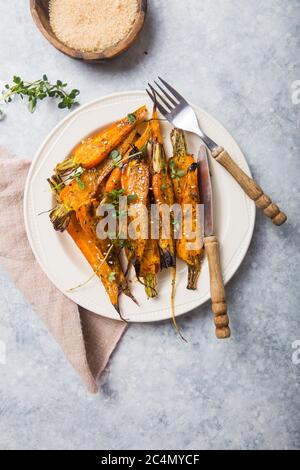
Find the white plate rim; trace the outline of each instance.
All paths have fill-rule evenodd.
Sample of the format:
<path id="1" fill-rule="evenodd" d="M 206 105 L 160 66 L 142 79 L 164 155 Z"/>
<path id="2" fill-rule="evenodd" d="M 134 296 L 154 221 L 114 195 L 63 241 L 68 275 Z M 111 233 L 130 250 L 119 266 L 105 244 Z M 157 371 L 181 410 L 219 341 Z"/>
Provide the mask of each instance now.
<path id="1" fill-rule="evenodd" d="M 33 158 L 27 177 L 24 190 L 23 209 L 23 214 L 25 227 L 30 246 L 41 268 L 53 284 L 67 297 L 69 297 L 66 293 L 62 291 L 51 274 L 47 272 L 35 248 L 34 240 L 32 239 L 28 215 L 26 211 L 28 206 L 28 200 L 30 189 L 30 182 L 40 155 L 49 142 L 60 128 L 67 122 L 72 120 L 75 115 L 83 112 L 90 107 L 97 104 L 111 99 L 134 96 L 138 95 L 145 94 L 144 90 L 134 90 L 130 91 L 115 92 L 90 101 L 74 110 L 61 120 L 58 123 L 46 137 L 39 147 Z M 253 236 L 256 216 L 256 208 L 254 202 L 249 200 L 249 228 L 247 233 L 234 256 L 240 256 L 229 272 L 223 273 L 224 277 L 224 284 L 227 284 L 237 271 L 246 255 Z M 220 128 L 231 138 L 239 152 L 243 156 L 244 170 L 250 177 L 252 175 L 246 159 L 238 144 L 228 130 L 215 118 L 210 114 L 198 106 L 192 104 L 192 106 L 208 117 L 216 126 Z M 165 307 L 155 314 L 153 313 L 151 317 L 143 314 L 133 319 L 129 319 L 129 322 L 146 323 L 151 322 L 162 321 L 170 318 L 170 307 Z M 200 303 L 196 301 L 192 301 L 182 304 L 189 306 L 185 311 L 176 312 L 176 317 L 188 313 L 198 307 L 200 307 L 210 299 L 209 293 Z M 109 315 L 103 315 L 108 318 L 119 319 L 118 316 Z M 78 305 L 84 306 L 77 301 Z"/>

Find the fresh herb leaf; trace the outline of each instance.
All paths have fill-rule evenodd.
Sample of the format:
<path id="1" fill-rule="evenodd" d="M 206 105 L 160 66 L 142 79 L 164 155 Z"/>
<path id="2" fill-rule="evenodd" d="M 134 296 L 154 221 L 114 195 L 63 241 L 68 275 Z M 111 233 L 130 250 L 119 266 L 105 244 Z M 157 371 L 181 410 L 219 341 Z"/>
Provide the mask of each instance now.
<path id="1" fill-rule="evenodd" d="M 123 189 L 115 189 L 113 190 L 109 193 L 108 194 L 109 198 L 113 200 L 120 198 L 118 197 L 124 195 L 125 190 Z"/>
<path id="2" fill-rule="evenodd" d="M 84 189 L 85 188 L 85 184 L 84 183 L 81 179 L 80 177 L 77 177 L 75 178 L 77 183 L 80 188 L 80 189 Z"/>
<path id="3" fill-rule="evenodd" d="M 11 85 L 5 83 L 4 90 L 0 95 L 0 99 L 7 103 L 11 103 L 13 95 L 17 95 L 22 99 L 26 96 L 28 101 L 28 108 L 31 113 L 33 113 L 37 106 L 37 102 L 47 98 L 54 98 L 58 100 L 58 108 L 62 109 L 66 108 L 70 109 L 77 104 L 76 98 L 80 92 L 76 89 L 71 90 L 69 94 L 63 89 L 68 85 L 57 79 L 56 84 L 52 84 L 48 81 L 48 77 L 44 74 L 41 79 L 31 82 L 24 81 L 18 76 L 13 76 L 12 83 Z"/>
<path id="4" fill-rule="evenodd" d="M 126 249 L 132 250 L 132 244 L 130 240 L 123 238 L 122 239 L 118 237 L 113 240 L 112 241 L 112 242 L 116 247 L 121 248 L 128 248 Z"/>
<path id="5" fill-rule="evenodd" d="M 114 160 L 115 159 L 120 155 L 118 150 L 112 150 L 110 154 L 110 158 Z"/>
<path id="6" fill-rule="evenodd" d="M 116 277 L 116 272 L 110 272 L 108 275 L 108 281 L 111 282 L 115 281 Z"/>
<path id="7" fill-rule="evenodd" d="M 120 160 L 121 162 L 122 157 L 118 150 L 113 150 L 110 154 L 110 159 L 113 160 L 114 167 L 119 166 Z"/>
<path id="8" fill-rule="evenodd" d="M 127 199 L 128 201 L 132 201 L 136 199 L 137 198 L 137 194 L 134 193 L 129 195 L 128 194 Z"/>
<path id="9" fill-rule="evenodd" d="M 81 167 L 78 167 L 73 173 L 70 177 L 75 179 L 77 183 L 81 190 L 85 188 L 85 185 L 81 178 L 81 177 L 85 170 Z"/>
<path id="10" fill-rule="evenodd" d="M 36 98 L 32 96 L 30 96 L 28 102 L 28 109 L 32 114 L 35 111 L 37 103 L 37 98 Z"/>
<path id="11" fill-rule="evenodd" d="M 171 160 L 169 163 L 169 166 L 171 174 L 171 178 L 173 179 L 177 179 L 183 177 L 185 174 L 186 173 L 182 170 L 177 169 L 177 167 L 175 161 Z"/>
<path id="12" fill-rule="evenodd" d="M 136 118 L 134 114 L 128 114 L 127 116 L 128 120 L 130 123 L 134 123 L 136 120 Z"/>

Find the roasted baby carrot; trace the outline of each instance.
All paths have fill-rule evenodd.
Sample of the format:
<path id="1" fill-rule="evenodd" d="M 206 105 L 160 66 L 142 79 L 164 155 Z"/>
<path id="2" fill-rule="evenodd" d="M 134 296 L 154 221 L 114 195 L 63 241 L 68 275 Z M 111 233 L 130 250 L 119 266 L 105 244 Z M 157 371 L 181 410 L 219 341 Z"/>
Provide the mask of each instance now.
<path id="1" fill-rule="evenodd" d="M 50 219 L 55 229 L 59 231 L 64 231 L 69 223 L 70 217 L 73 212 L 78 210 L 82 205 L 88 205 L 93 198 L 97 195 L 103 181 L 110 173 L 130 152 L 133 147 L 136 136 L 136 130 L 134 129 L 119 147 L 116 151 L 116 156 L 103 161 L 97 168 L 83 171 L 79 178 L 73 178 L 70 183 L 66 184 L 60 192 L 59 203 L 50 214 Z"/>
<path id="2" fill-rule="evenodd" d="M 160 265 L 160 261 L 159 250 L 157 240 L 149 238 L 146 242 L 143 255 L 141 262 L 140 269 L 140 278 L 142 278 L 142 282 L 145 287 L 145 291 L 148 298 L 153 298 L 157 296 L 157 289 L 156 291 L 157 283 L 157 278 L 156 276 L 159 270 Z"/>
<path id="3" fill-rule="evenodd" d="M 151 122 L 148 122 L 144 131 L 137 141 L 135 143 L 135 147 L 139 150 L 143 149 L 147 144 L 151 136 L 152 129 L 151 126 Z"/>
<path id="4" fill-rule="evenodd" d="M 157 274 L 160 268 L 160 255 L 159 251 L 158 240 L 150 237 L 151 229 L 151 221 L 150 200 L 152 199 L 152 195 L 149 191 L 148 221 L 148 238 L 145 245 L 144 251 L 141 262 L 140 269 L 140 276 L 138 279 L 145 287 L 145 291 L 148 299 L 153 298 L 157 296 L 157 289 L 156 291 L 157 283 Z"/>
<path id="5" fill-rule="evenodd" d="M 70 214 L 70 220 L 67 229 L 68 232 L 89 263 L 96 275 L 100 278 L 112 304 L 119 314 L 121 316 L 118 299 L 120 290 L 113 268 L 108 264 L 108 259 L 112 249 L 104 254 L 97 243 L 97 240 L 93 233 L 93 230 L 88 231 L 84 231 L 81 226 L 74 213 Z M 60 200 L 60 193 L 64 186 L 63 182 L 59 176 L 55 175 L 48 180 L 48 181 L 55 196 L 58 201 Z"/>
<path id="6" fill-rule="evenodd" d="M 119 189 L 121 186 L 121 177 L 122 171 L 120 167 L 119 166 L 115 168 L 114 168 L 109 177 L 107 181 L 105 186 L 105 190 L 106 192 L 110 192 L 114 190 Z"/>
<path id="7" fill-rule="evenodd" d="M 130 224 L 133 224 L 137 217 L 141 215 L 141 211 L 147 206 L 149 187 L 149 169 L 147 164 L 143 158 L 135 157 L 122 167 L 121 185 L 124 193 L 128 198 L 128 212 Z M 140 219 L 141 225 L 138 230 L 136 230 L 133 237 L 131 237 L 131 249 L 129 254 L 127 249 L 128 261 L 133 263 L 138 278 L 140 274 L 140 266 L 146 244 L 145 228 L 148 229 L 145 225 L 146 222 L 142 216 Z"/>
<path id="8" fill-rule="evenodd" d="M 169 165 L 176 201 L 180 204 L 182 196 L 182 192 L 185 182 L 184 177 L 186 174 L 188 169 L 194 162 L 194 157 L 188 154 L 186 141 L 184 133 L 180 129 L 174 128 L 171 133 L 171 140 L 173 148 L 173 157 L 169 161 Z"/>
<path id="9" fill-rule="evenodd" d="M 151 126 L 152 136 L 154 140 L 160 144 L 163 144 L 163 139 L 161 131 L 159 119 L 157 110 L 156 106 L 154 106 L 151 121 Z"/>
<path id="10" fill-rule="evenodd" d="M 172 183 L 168 170 L 167 160 L 165 154 L 162 144 L 157 142 L 153 144 L 152 151 L 152 168 L 152 188 L 155 201 L 158 207 L 160 221 L 159 244 L 161 256 L 161 268 L 166 268 L 175 266 L 176 262 L 174 235 L 174 227 L 172 224 L 172 218 L 171 209 L 175 201 Z"/>
<path id="11" fill-rule="evenodd" d="M 96 275 L 100 278 L 112 304 L 119 313 L 120 313 L 118 298 L 119 296 L 119 288 L 114 276 L 114 271 L 109 265 L 104 253 L 103 254 L 93 238 L 85 232 L 82 229 L 74 214 L 73 214 L 67 229 L 67 231 L 89 263 Z"/>
<path id="12" fill-rule="evenodd" d="M 175 266 L 176 262 L 174 235 L 174 227 L 171 223 L 171 209 L 175 201 L 172 183 L 169 172 L 167 160 L 163 144 L 163 140 L 156 106 L 154 106 L 152 115 L 151 124 L 152 152 L 151 150 L 151 185 L 155 201 L 158 207 L 160 219 L 160 224 L 159 243 L 161 262 L 161 268 L 166 268 Z"/>
<path id="13" fill-rule="evenodd" d="M 198 181 L 198 166 L 195 162 L 193 156 L 188 154 L 183 131 L 176 129 L 172 133 L 172 140 L 174 152 L 173 161 L 176 166 L 174 173 L 173 184 L 178 203 L 180 203 L 182 211 L 182 224 L 183 230 L 181 236 L 177 241 L 176 248 L 177 253 L 180 258 L 188 264 L 188 289 L 196 289 L 197 283 L 201 268 L 203 256 L 203 252 L 199 216 L 200 218 L 199 209 L 200 199 Z M 191 221 L 189 233 L 186 232 L 186 221 L 187 217 L 191 217 Z M 194 238 L 190 239 L 191 234 L 195 234 Z"/>
<path id="14" fill-rule="evenodd" d="M 95 167 L 108 156 L 110 152 L 118 146 L 122 141 L 136 126 L 146 118 L 147 109 L 145 105 L 119 121 L 113 124 L 107 129 L 97 134 L 82 141 L 74 150 L 70 156 L 61 163 L 56 166 L 56 173 L 62 175 L 70 172 L 79 167 L 82 167 L 88 169 Z"/>
<path id="15" fill-rule="evenodd" d="M 118 248 L 117 246 L 112 246 L 114 242 L 107 238 L 99 238 L 97 232 L 97 225 L 101 218 L 97 214 L 97 209 L 99 205 L 98 201 L 94 200 L 88 205 L 81 206 L 76 213 L 76 217 L 83 231 L 94 241 L 102 253 L 107 254 L 107 258 L 106 260 L 111 270 L 111 278 L 116 282 L 119 287 L 119 293 L 123 292 L 123 293 L 131 298 L 135 303 L 136 301 L 131 292 L 127 281 L 123 272 L 119 257 Z"/>

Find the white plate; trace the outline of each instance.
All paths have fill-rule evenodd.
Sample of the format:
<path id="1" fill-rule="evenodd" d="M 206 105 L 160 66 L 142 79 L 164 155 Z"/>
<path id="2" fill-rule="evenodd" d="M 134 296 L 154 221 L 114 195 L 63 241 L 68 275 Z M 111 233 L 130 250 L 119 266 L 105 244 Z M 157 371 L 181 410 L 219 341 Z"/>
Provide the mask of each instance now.
<path id="1" fill-rule="evenodd" d="M 67 233 L 54 232 L 47 213 L 38 217 L 39 213 L 53 207 L 53 199 L 46 180 L 52 173 L 53 169 L 58 162 L 63 160 L 80 140 L 95 130 L 122 117 L 145 103 L 150 111 L 152 106 L 145 92 L 137 91 L 113 94 L 99 99 L 79 108 L 58 124 L 44 142 L 38 151 L 31 166 L 26 185 L 24 199 L 24 214 L 27 233 L 32 249 L 42 268 L 56 287 L 76 303 L 95 313 L 111 318 L 120 319 L 112 306 L 99 279 L 95 277 L 85 286 L 71 294 L 68 289 L 82 283 L 91 276 L 91 268 Z M 246 253 L 253 234 L 255 219 L 255 206 L 229 174 L 216 161 L 211 161 L 211 166 L 215 213 L 215 229 L 220 241 L 224 282 L 228 282 L 240 265 Z M 147 300 L 142 286 L 137 282 L 133 282 L 133 292 L 141 305 L 137 306 L 123 294 L 120 300 L 120 306 L 124 316 L 130 321 L 141 322 L 157 321 L 170 318 L 170 291 L 171 277 L 170 272 L 165 271 L 159 274 L 159 295 L 157 299 Z M 196 291 L 186 290 L 187 276 L 187 268 L 182 262 L 178 262 L 176 290 L 176 315 L 183 314 L 201 305 L 210 298 L 208 264 L 205 260 Z M 243 154 L 234 140 L 221 124 L 200 108 L 194 107 L 202 127 L 217 143 L 227 149 L 233 158 L 246 173 L 250 175 L 249 168 Z M 200 142 L 196 136 L 188 135 L 188 144 L 190 152 L 197 154 Z M 171 150 L 169 137 L 171 126 L 167 123 L 162 124 L 168 156 Z"/>

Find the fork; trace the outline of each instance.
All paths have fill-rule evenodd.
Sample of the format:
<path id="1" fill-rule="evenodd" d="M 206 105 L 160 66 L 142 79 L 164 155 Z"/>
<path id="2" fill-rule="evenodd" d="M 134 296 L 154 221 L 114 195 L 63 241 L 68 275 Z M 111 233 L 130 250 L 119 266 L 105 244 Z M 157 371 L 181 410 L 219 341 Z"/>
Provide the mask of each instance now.
<path id="1" fill-rule="evenodd" d="M 204 133 L 200 126 L 196 115 L 193 109 L 185 99 L 170 85 L 162 78 L 158 77 L 161 83 L 154 81 L 156 87 L 161 91 L 159 92 L 149 82 L 148 85 L 151 91 L 146 90 L 150 98 L 154 102 L 161 113 L 171 124 L 185 131 L 191 132 L 199 136 L 211 152 L 212 157 L 226 169 L 233 177 L 246 193 L 255 203 L 258 208 L 263 210 L 264 214 L 272 220 L 273 224 L 280 226 L 287 220 L 287 216 L 281 211 L 277 205 L 273 203 L 269 196 L 266 195 L 260 186 L 241 169 L 224 148 L 215 143 L 211 138 Z"/>

